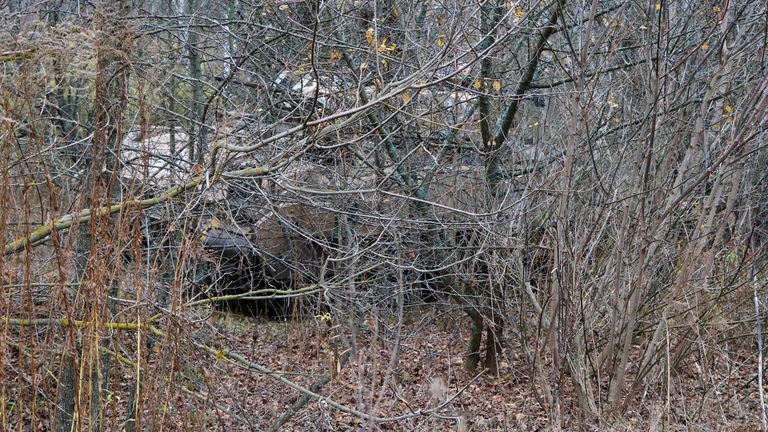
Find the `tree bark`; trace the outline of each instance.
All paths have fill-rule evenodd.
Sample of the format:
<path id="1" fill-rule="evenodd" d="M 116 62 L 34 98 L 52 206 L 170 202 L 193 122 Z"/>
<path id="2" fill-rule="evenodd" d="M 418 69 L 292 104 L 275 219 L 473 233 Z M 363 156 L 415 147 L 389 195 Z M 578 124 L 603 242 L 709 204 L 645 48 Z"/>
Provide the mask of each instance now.
<path id="1" fill-rule="evenodd" d="M 471 331 L 467 347 L 467 352 L 464 363 L 465 369 L 469 372 L 473 372 L 476 370 L 481 358 L 480 351 L 484 326 L 482 315 L 475 309 L 472 309 L 468 307 L 466 311 L 471 320 Z"/>

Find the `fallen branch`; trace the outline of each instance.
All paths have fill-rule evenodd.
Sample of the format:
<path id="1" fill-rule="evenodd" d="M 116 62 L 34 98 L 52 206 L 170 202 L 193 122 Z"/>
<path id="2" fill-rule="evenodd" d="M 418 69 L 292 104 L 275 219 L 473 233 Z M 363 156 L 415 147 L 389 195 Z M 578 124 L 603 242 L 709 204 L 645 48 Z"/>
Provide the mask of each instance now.
<path id="1" fill-rule="evenodd" d="M 233 352 L 217 349 L 205 344 L 194 342 L 190 342 L 196 347 L 209 353 L 217 360 L 225 359 L 229 361 L 265 375 L 304 395 L 294 406 L 305 400 L 308 401 L 312 399 L 323 400 L 330 406 L 338 410 L 372 422 L 379 423 L 394 422 L 416 417 L 433 414 L 445 406 L 447 402 L 436 407 L 425 410 L 416 410 L 411 413 L 388 417 L 379 417 L 351 408 L 316 393 L 326 382 L 319 385 L 314 389 L 299 385 L 266 367 L 250 361 L 241 355 Z M 0 324 L 20 326 L 57 325 L 64 327 L 73 326 L 79 328 L 91 326 L 101 326 L 107 329 L 116 330 L 148 330 L 158 337 L 164 337 L 164 332 L 151 324 L 143 324 L 127 322 L 123 323 L 115 322 L 95 323 L 90 321 L 46 318 L 32 319 L 4 318 L 0 320 Z M 457 393 L 454 397 L 456 397 L 461 393 Z"/>
<path id="2" fill-rule="evenodd" d="M 211 403 L 218 409 L 225 412 L 240 423 L 250 425 L 250 422 L 232 412 L 232 407 L 223 405 L 210 400 L 209 396 L 190 388 L 185 384 L 181 384 L 179 387 L 183 392 L 199 400 L 207 403 Z M 118 353 L 103 347 L 99 347 L 100 351 L 109 355 L 119 362 L 136 370 L 137 365 L 134 361 Z"/>
<path id="3" fill-rule="evenodd" d="M 147 330 L 157 336 L 163 336 L 164 334 L 160 329 L 150 324 L 144 323 L 122 322 L 106 322 L 100 323 L 91 321 L 79 320 L 70 320 L 66 318 L 57 319 L 55 318 L 43 318 L 29 319 L 4 317 L 0 319 L 0 324 L 11 326 L 32 326 L 55 325 L 62 327 L 84 328 L 89 327 L 100 327 L 110 330 Z"/>
<path id="4" fill-rule="evenodd" d="M 309 394 L 304 394 L 285 411 L 267 430 L 267 432 L 275 432 L 291 418 L 303 408 L 312 398 Z M 323 376 L 309 387 L 310 392 L 318 393 L 333 377 L 333 374 L 329 372 Z M 348 351 L 339 359 L 338 368 L 341 369 L 346 363 L 350 356 L 350 352 Z"/>
<path id="5" fill-rule="evenodd" d="M 236 353 L 219 350 L 206 345 L 192 342 L 195 346 L 208 352 L 218 359 L 226 359 L 236 364 L 239 364 L 249 369 L 254 370 L 271 378 L 299 392 L 312 399 L 323 400 L 330 406 L 338 410 L 373 422 L 380 423 L 399 421 L 419 416 L 431 414 L 435 409 L 424 410 L 424 411 L 419 410 L 413 413 L 389 417 L 382 417 L 374 416 L 358 410 L 348 407 L 315 392 L 288 379 L 264 366 L 252 362 L 248 360 L 241 355 Z"/>
<path id="6" fill-rule="evenodd" d="M 34 47 L 27 49 L 23 50 L 13 51 L 0 52 L 0 63 L 11 61 L 26 60 L 31 59 L 33 54 L 38 50 Z"/>
<path id="7" fill-rule="evenodd" d="M 145 209 L 171 200 L 188 190 L 196 188 L 200 184 L 206 182 L 207 174 L 203 173 L 180 185 L 171 188 L 155 196 L 149 198 L 128 200 L 115 204 L 93 209 L 83 209 L 76 213 L 63 216 L 32 231 L 28 236 L 22 237 L 5 244 L 4 254 L 8 255 L 16 253 L 24 249 L 28 245 L 33 246 L 48 238 L 54 230 L 68 229 L 77 221 L 81 223 L 89 220 L 93 217 L 112 215 L 123 211 L 129 208 Z M 222 173 L 221 178 L 234 178 L 260 176 L 268 174 L 272 171 L 267 165 L 263 167 L 252 167 L 230 172 Z"/>

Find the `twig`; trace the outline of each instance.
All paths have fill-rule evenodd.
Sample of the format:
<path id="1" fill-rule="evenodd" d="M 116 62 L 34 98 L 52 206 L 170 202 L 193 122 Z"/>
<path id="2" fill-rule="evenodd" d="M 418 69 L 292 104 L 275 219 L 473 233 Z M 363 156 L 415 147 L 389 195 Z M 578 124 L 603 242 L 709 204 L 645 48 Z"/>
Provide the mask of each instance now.
<path id="1" fill-rule="evenodd" d="M 281 426 L 285 424 L 288 420 L 301 410 L 301 408 L 309 402 L 313 398 L 305 393 L 281 415 L 267 430 L 267 432 L 275 432 L 279 430 Z M 320 390 L 332 379 L 333 375 L 332 373 L 327 373 L 309 387 L 309 390 L 316 393 Z M 350 352 L 348 350 L 339 360 L 339 369 L 345 365 L 350 356 Z"/>
<path id="2" fill-rule="evenodd" d="M 761 412 L 761 418 L 764 430 L 768 430 L 768 416 L 766 412 L 765 395 L 763 384 L 763 349 L 762 328 L 760 314 L 759 300 L 756 288 L 753 291 L 753 296 L 755 308 L 758 351 L 758 384 Z"/>
<path id="3" fill-rule="evenodd" d="M 252 362 L 248 360 L 239 354 L 216 349 L 206 345 L 198 343 L 192 343 L 197 347 L 212 354 L 218 359 L 224 358 L 234 363 L 263 374 L 307 396 L 312 399 L 322 399 L 330 406 L 338 410 L 355 416 L 360 418 L 378 423 L 392 422 L 399 421 L 419 416 L 431 414 L 436 409 L 432 409 L 421 411 L 417 411 L 411 414 L 405 414 L 397 416 L 387 417 L 378 417 L 343 405 L 331 399 L 325 397 L 303 386 L 299 385 L 266 367 Z"/>

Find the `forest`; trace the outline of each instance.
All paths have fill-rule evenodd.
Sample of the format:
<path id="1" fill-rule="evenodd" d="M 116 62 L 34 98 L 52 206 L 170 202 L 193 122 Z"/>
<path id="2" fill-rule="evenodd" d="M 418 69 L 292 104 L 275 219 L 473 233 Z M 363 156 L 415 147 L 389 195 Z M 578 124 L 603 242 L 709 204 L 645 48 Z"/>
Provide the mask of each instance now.
<path id="1" fill-rule="evenodd" d="M 0 231 L 5 247 L 0 259 L 0 425 L 1 431 L 661 431 L 768 430 L 765 335 L 768 312 L 768 3 L 751 0 L 0 0 Z"/>

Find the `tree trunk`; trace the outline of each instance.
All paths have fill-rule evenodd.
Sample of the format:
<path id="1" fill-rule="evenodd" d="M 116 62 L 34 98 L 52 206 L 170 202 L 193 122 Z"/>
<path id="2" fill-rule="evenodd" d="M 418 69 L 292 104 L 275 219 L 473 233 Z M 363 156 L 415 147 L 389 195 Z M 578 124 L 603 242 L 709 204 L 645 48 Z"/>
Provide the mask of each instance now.
<path id="1" fill-rule="evenodd" d="M 467 308 L 466 312 L 471 319 L 472 325 L 470 336 L 467 348 L 467 354 L 465 358 L 465 369 L 469 372 L 474 372 L 480 362 L 480 350 L 484 325 L 482 315 L 475 309 Z"/>
<path id="2" fill-rule="evenodd" d="M 486 345 L 485 368 L 491 375 L 498 376 L 498 354 L 501 350 L 501 346 L 499 341 L 503 331 L 503 321 L 496 311 L 494 314 L 492 325 L 487 326 L 486 331 Z"/>
<path id="3" fill-rule="evenodd" d="M 75 358 L 71 353 L 65 352 L 62 356 L 62 362 L 57 391 L 57 402 L 55 408 L 55 425 L 54 430 L 58 432 L 71 432 L 73 424 L 75 406 L 76 386 L 76 373 Z"/>

